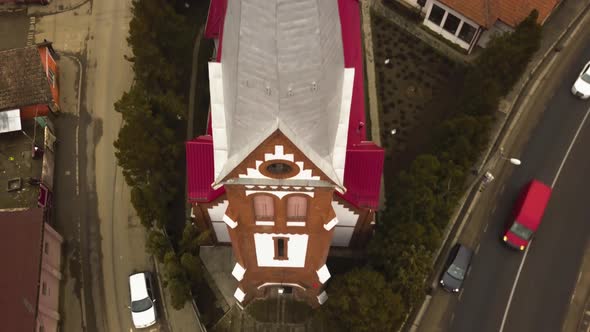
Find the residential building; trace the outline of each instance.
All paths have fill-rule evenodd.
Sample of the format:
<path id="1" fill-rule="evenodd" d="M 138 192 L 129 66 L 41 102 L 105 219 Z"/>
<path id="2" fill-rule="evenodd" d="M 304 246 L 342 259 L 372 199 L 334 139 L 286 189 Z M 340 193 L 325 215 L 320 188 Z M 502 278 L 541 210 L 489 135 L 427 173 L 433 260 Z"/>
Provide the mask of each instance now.
<path id="1" fill-rule="evenodd" d="M 423 24 L 446 39 L 466 50 L 470 53 L 475 46 L 485 47 L 493 35 L 511 31 L 534 10 L 538 11 L 538 23 L 542 25 L 563 0 L 436 0 L 399 0 L 402 2 L 421 9 L 425 15 Z"/>
<path id="2" fill-rule="evenodd" d="M 188 195 L 192 207 L 194 221 L 200 229 L 211 229 L 217 245 L 231 244 L 237 262 L 232 273 L 239 283 L 234 295 L 241 304 L 273 294 L 289 294 L 316 307 L 328 299 L 323 287 L 330 276 L 326 262 L 331 246 L 363 248 L 373 232 L 375 213 L 379 206 L 384 150 L 366 139 L 365 124 L 363 65 L 359 3 L 355 0 L 310 0 L 291 2 L 272 0 L 212 0 L 205 35 L 216 40 L 215 60 L 209 63 L 211 110 L 207 133 L 186 143 Z"/>
<path id="3" fill-rule="evenodd" d="M 59 102 L 58 64 L 55 60 L 56 54 L 50 41 L 35 45 L 26 47 L 0 51 L 0 107 L 0 112 L 14 110 L 18 110 L 19 116 L 24 119 L 32 119 L 37 116 L 46 116 L 51 112 L 56 112 L 60 111 Z"/>
<path id="4" fill-rule="evenodd" d="M 0 257 L 3 267 L 0 283 L 3 294 L 0 298 L 0 310 L 3 314 L 2 331 L 58 331 L 59 316 L 59 289 L 61 278 L 61 246 L 63 239 L 52 226 L 53 177 L 56 142 L 55 132 L 50 118 L 51 112 L 59 109 L 58 103 L 57 70 L 50 43 L 25 48 L 0 51 L 0 171 L 0 183 L 4 183 L 5 190 L 0 190 Z"/>
<path id="5" fill-rule="evenodd" d="M 58 331 L 59 313 L 59 287 L 62 276 L 60 271 L 61 261 L 61 246 L 63 239 L 45 220 L 43 208 L 31 207 L 33 208 L 5 209 L 0 210 L 0 259 L 3 271 L 0 275 L 0 288 L 2 292 L 0 299 L 0 310 L 2 317 L 2 331 L 18 331 L 43 332 Z"/>

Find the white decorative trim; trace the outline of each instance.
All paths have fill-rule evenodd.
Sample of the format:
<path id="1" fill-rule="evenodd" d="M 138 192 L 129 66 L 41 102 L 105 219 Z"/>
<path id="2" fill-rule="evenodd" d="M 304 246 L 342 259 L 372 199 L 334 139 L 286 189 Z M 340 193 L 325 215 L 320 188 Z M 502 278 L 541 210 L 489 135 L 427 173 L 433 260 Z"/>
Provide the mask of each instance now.
<path id="1" fill-rule="evenodd" d="M 222 221 L 228 206 L 228 200 L 223 200 L 223 201 L 219 203 L 215 206 L 208 208 L 207 210 L 210 220 L 215 221 Z"/>
<path id="2" fill-rule="evenodd" d="M 353 211 L 337 201 L 332 201 L 332 207 L 339 221 L 339 226 L 349 226 L 354 227 L 358 223 L 359 215 Z"/>
<path id="3" fill-rule="evenodd" d="M 293 189 L 298 190 L 299 190 L 303 187 L 298 186 L 294 186 Z"/>
<path id="4" fill-rule="evenodd" d="M 272 286 L 286 286 L 297 287 L 303 290 L 305 290 L 306 289 L 302 286 L 298 284 L 294 283 L 278 283 L 266 282 L 256 288 L 259 289 L 263 287 Z"/>
<path id="5" fill-rule="evenodd" d="M 347 140 L 348 134 L 350 113 L 354 79 L 355 73 L 355 68 L 345 68 L 344 70 L 340 108 L 340 116 L 338 120 L 335 140 L 332 155 L 332 163 L 335 172 L 341 183 L 344 183 L 344 175 L 346 156 Z M 357 126 L 357 123 L 352 125 Z"/>
<path id="6" fill-rule="evenodd" d="M 275 145 L 275 150 L 274 154 L 270 153 L 265 153 L 264 157 L 265 161 L 276 160 L 287 160 L 293 162 L 294 162 L 294 155 L 292 154 L 285 154 L 284 151 L 284 147 L 281 145 Z"/>
<path id="7" fill-rule="evenodd" d="M 252 189 L 256 187 L 253 185 L 246 185 L 244 186 L 248 189 Z"/>
<path id="8" fill-rule="evenodd" d="M 316 188 L 313 187 L 305 187 L 306 190 L 312 191 Z"/>
<path id="9" fill-rule="evenodd" d="M 237 281 L 241 281 L 246 271 L 239 263 L 236 263 L 232 271 L 232 275 L 236 278 Z"/>
<path id="10" fill-rule="evenodd" d="M 330 231 L 337 223 L 338 225 L 338 221 L 337 217 L 335 217 L 328 223 L 323 225 L 324 228 L 328 231 Z"/>
<path id="11" fill-rule="evenodd" d="M 192 208 L 191 206 L 190 212 L 191 210 L 191 215 L 190 213 L 191 218 L 196 218 L 195 214 L 194 213 L 194 207 L 195 209 L 194 205 Z"/>
<path id="12" fill-rule="evenodd" d="M 326 302 L 326 301 L 328 298 L 328 296 L 326 292 L 324 290 L 322 293 L 317 296 L 318 301 L 320 305 L 321 305 Z"/>
<path id="13" fill-rule="evenodd" d="M 210 91 L 211 119 L 214 153 L 214 177 L 217 178 L 227 161 L 229 148 L 228 145 L 224 100 L 223 75 L 222 64 L 217 62 L 209 62 L 208 65 Z"/>
<path id="14" fill-rule="evenodd" d="M 299 172 L 289 179 L 314 180 L 320 180 L 320 176 L 313 176 L 311 169 L 305 169 L 304 163 L 300 161 L 295 161 L 293 154 L 285 154 L 283 145 L 275 145 L 275 153 L 266 153 L 264 156 L 264 161 L 260 160 L 255 161 L 256 168 L 246 168 L 246 174 L 238 174 L 239 178 L 269 179 L 273 179 L 265 175 L 260 172 L 260 166 L 265 162 L 276 160 L 286 160 L 294 163 L 299 167 Z"/>
<path id="15" fill-rule="evenodd" d="M 331 275 L 326 265 L 324 264 L 320 269 L 316 271 L 316 273 L 320 282 L 320 283 L 325 284 L 325 283 L 331 276 Z"/>
<path id="16" fill-rule="evenodd" d="M 238 287 L 235 292 L 234 295 L 234 296 L 239 302 L 243 302 L 244 299 L 246 294 Z"/>
<path id="17" fill-rule="evenodd" d="M 298 221 L 287 221 L 287 223 L 286 223 L 288 227 L 292 226 L 299 227 L 304 227 L 306 226 L 306 222 Z"/>
<path id="18" fill-rule="evenodd" d="M 229 227 L 233 229 L 237 227 L 237 222 L 233 221 L 229 216 L 225 215 L 224 214 L 223 220 Z"/>
<path id="19" fill-rule="evenodd" d="M 254 223 L 258 226 L 274 226 L 275 224 L 275 222 L 273 221 L 257 221 Z"/>
<path id="20" fill-rule="evenodd" d="M 270 189 L 276 190 L 277 188 L 278 190 L 278 186 L 272 186 L 271 184 Z"/>
<path id="21" fill-rule="evenodd" d="M 259 190 L 246 190 L 246 195 L 248 196 L 253 194 L 262 193 L 270 194 L 275 196 L 281 199 L 285 196 L 291 194 L 297 193 L 298 194 L 303 194 L 309 196 L 313 198 L 315 193 L 313 192 L 303 192 L 283 191 L 279 191 Z"/>
<path id="22" fill-rule="evenodd" d="M 288 186 L 281 186 L 282 189 L 290 189 L 290 187 Z"/>
<path id="23" fill-rule="evenodd" d="M 306 256 L 308 246 L 309 234 L 286 234 L 264 233 L 254 233 L 254 241 L 256 254 L 257 264 L 260 267 L 297 267 L 301 268 L 305 266 Z M 275 237 L 281 237 L 289 239 L 285 242 L 287 257 L 284 259 L 275 259 Z"/>

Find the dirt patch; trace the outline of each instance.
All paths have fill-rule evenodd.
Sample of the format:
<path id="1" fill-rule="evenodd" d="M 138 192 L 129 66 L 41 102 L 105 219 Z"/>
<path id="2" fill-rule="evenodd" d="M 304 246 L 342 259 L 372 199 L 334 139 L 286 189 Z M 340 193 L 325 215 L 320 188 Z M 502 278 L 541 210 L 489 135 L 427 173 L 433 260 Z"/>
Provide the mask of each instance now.
<path id="1" fill-rule="evenodd" d="M 464 74 L 465 67 L 444 56 L 415 36 L 409 34 L 393 22 L 373 11 L 372 16 L 372 24 L 377 93 L 380 105 L 380 124 L 382 144 L 386 151 L 385 174 L 386 187 L 399 171 L 406 168 L 418 154 L 427 152 L 435 125 L 447 118 L 452 111 L 449 105 Z"/>

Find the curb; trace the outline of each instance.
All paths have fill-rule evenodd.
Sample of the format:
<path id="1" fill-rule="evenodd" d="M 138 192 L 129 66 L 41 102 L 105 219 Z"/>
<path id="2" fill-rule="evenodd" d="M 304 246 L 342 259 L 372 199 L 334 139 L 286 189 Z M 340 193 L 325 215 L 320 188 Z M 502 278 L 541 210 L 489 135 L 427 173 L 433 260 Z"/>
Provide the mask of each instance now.
<path id="1" fill-rule="evenodd" d="M 490 157 L 493 151 L 497 150 L 501 142 L 502 144 L 509 132 L 510 125 L 514 123 L 515 113 L 515 106 L 524 96 L 524 92 L 542 64 L 548 60 L 550 54 L 554 54 L 552 60 L 557 56 L 555 49 L 558 44 L 564 41 L 565 35 L 572 30 L 572 27 L 580 22 L 582 17 L 590 11 L 590 0 L 585 6 L 568 25 L 533 66 L 528 74 L 516 91 L 516 94 L 508 108 L 507 116 L 497 132 L 494 136 L 492 141 L 481 164 L 477 170 L 478 175 L 475 181 L 473 181 L 464 195 L 464 200 L 458 208 L 459 211 L 449 225 L 441 246 L 434 257 L 435 262 L 439 261 L 442 249 L 448 245 L 447 241 L 452 229 L 454 229 L 462 210 L 468 207 L 467 213 L 465 213 L 457 226 L 456 239 L 459 235 L 473 207 L 480 197 L 477 192 L 469 202 L 467 199 L 473 193 L 474 187 L 481 179 L 483 169 L 490 161 Z M 421 306 L 419 312 L 411 326 L 411 331 L 415 331 L 420 325 L 422 318 L 421 313 L 425 312 L 430 304 L 430 299 L 427 297 Z"/>
<path id="2" fill-rule="evenodd" d="M 54 15 L 73 10 L 77 9 L 82 6 L 89 2 L 91 3 L 91 8 L 92 6 L 92 0 L 82 0 L 82 1 L 63 9 L 45 13 L 33 13 L 29 14 L 28 7 L 29 6 L 26 7 L 27 15 L 28 16 L 41 17 Z"/>

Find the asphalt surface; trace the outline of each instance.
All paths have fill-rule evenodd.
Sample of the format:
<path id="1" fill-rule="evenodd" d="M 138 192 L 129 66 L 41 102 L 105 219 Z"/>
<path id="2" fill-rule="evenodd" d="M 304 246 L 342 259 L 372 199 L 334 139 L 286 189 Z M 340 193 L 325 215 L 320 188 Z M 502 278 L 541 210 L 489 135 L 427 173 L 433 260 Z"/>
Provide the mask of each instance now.
<path id="1" fill-rule="evenodd" d="M 590 104 L 573 97 L 570 92 L 571 85 L 583 66 L 590 58 L 590 34 L 583 34 L 581 38 L 570 45 L 572 56 L 564 57 L 559 74 L 546 78 L 554 81 L 554 86 L 544 97 L 548 102 L 535 105 L 545 108 L 538 123 L 530 134 L 530 138 L 517 157 L 522 160 L 522 165 L 514 168 L 496 196 L 483 203 L 491 207 L 488 213 L 483 215 L 485 225 L 464 290 L 458 298 L 452 301 L 456 307 L 450 316 L 449 331 L 499 331 L 514 282 L 524 253 L 509 249 L 502 244 L 500 238 L 505 225 L 509 221 L 514 202 L 522 187 L 533 177 L 551 185 L 574 136 Z M 590 184 L 590 156 L 587 152 L 590 144 L 590 125 L 585 123 L 562 169 L 542 223 L 528 253 L 519 278 L 506 319 L 503 331 L 560 331 L 578 275 L 580 264 L 590 232 L 590 211 L 587 207 L 588 195 L 583 192 Z"/>

